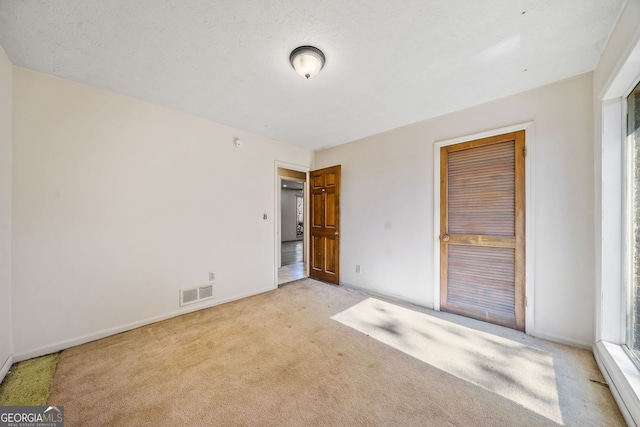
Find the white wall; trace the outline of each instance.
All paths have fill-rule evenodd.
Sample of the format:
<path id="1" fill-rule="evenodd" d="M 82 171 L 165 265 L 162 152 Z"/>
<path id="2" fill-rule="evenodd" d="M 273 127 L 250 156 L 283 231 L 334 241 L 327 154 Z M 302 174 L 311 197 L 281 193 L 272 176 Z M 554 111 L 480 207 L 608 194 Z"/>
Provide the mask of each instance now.
<path id="1" fill-rule="evenodd" d="M 13 243 L 14 343 L 17 360 L 94 338 L 179 312 L 178 290 L 208 283 L 208 271 L 215 271 L 214 304 L 275 288 L 275 161 L 311 166 L 313 153 L 150 104 L 16 67 L 14 71 Z M 235 148 L 232 138 L 240 136 L 245 143 L 242 151 Z"/>
<path id="2" fill-rule="evenodd" d="M 315 166 L 319 168 L 342 163 L 341 233 L 341 278 L 344 282 L 427 306 L 434 305 L 433 223 L 434 217 L 433 147 L 435 142 L 532 121 L 535 132 L 534 147 L 530 147 L 533 164 L 533 207 L 535 222 L 535 251 L 526 255 L 535 259 L 535 313 L 534 335 L 587 347 L 593 342 L 594 282 L 592 267 L 594 262 L 593 227 L 593 129 L 592 74 L 586 74 L 575 78 L 482 105 L 415 124 L 317 153 Z M 361 265 L 361 273 L 355 273 L 355 264 Z"/>
<path id="3" fill-rule="evenodd" d="M 1 45 L 0 48 L 0 382 L 10 366 L 11 362 L 10 358 L 12 354 L 11 305 L 12 298 L 11 283 L 11 199 L 12 149 L 12 65 Z"/>
<path id="4" fill-rule="evenodd" d="M 282 220 L 281 227 L 282 225 L 281 238 L 282 242 L 297 240 L 301 240 L 301 238 L 297 237 L 297 199 L 296 195 L 300 193 L 300 190 L 284 189 L 283 187 L 281 195 L 281 203 L 282 207 L 281 210 Z"/>

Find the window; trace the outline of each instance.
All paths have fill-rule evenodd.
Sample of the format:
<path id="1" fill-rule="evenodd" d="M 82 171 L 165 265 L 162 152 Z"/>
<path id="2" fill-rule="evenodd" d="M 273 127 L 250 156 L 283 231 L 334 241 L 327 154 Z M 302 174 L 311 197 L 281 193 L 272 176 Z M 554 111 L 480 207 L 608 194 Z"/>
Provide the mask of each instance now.
<path id="1" fill-rule="evenodd" d="M 627 151 L 628 155 L 627 172 L 629 185 L 628 206 L 627 214 L 630 237 L 627 242 L 629 258 L 627 270 L 628 282 L 628 298 L 626 344 L 629 350 L 634 357 L 636 364 L 640 364 L 640 84 L 639 83 L 627 97 Z"/>
<path id="2" fill-rule="evenodd" d="M 302 237 L 304 228 L 303 226 L 304 216 L 304 199 L 302 195 L 296 195 L 296 215 L 297 219 L 296 226 L 296 233 L 297 237 Z"/>

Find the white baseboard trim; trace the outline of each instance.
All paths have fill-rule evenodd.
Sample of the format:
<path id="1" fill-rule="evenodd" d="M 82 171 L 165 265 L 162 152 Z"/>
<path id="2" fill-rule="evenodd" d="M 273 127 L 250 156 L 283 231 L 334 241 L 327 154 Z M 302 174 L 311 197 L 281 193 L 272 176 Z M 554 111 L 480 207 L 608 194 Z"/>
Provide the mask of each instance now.
<path id="1" fill-rule="evenodd" d="M 600 341 L 593 346 L 593 352 L 597 363 L 624 418 L 628 425 L 637 427 L 640 420 L 640 372 L 620 345 L 613 344 Z"/>
<path id="2" fill-rule="evenodd" d="M 416 306 L 433 310 L 434 308 L 433 303 L 427 303 L 420 301 L 416 301 L 410 298 L 407 298 L 403 296 L 394 295 L 369 289 L 369 288 L 345 282 L 341 282 L 340 285 L 367 293 L 373 296 L 378 296 L 378 297 L 396 301 L 402 303 L 411 304 Z"/>
<path id="3" fill-rule="evenodd" d="M 7 359 L 4 363 L 0 369 L 0 383 L 1 383 L 9 371 L 14 362 L 14 360 L 13 355 L 9 355 Z"/>
<path id="4" fill-rule="evenodd" d="M 561 344 L 584 349 L 588 350 L 592 350 L 593 343 L 580 341 L 569 338 L 566 337 L 548 333 L 536 331 L 528 335 L 536 337 Z"/>
<path id="5" fill-rule="evenodd" d="M 62 350 L 124 332 L 171 318 L 223 304 L 274 290 L 273 286 L 255 291 L 220 300 L 210 300 L 205 304 L 197 306 L 191 306 L 163 315 L 157 316 L 139 321 L 89 334 L 69 339 L 30 350 L 15 354 L 13 357 L 14 362 L 18 362 L 36 357 L 54 353 Z"/>

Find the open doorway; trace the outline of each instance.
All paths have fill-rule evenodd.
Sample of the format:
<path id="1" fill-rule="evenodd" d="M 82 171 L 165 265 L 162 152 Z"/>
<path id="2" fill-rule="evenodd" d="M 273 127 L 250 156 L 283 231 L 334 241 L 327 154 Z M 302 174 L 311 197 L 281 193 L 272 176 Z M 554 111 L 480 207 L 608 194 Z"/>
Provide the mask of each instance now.
<path id="1" fill-rule="evenodd" d="M 306 173 L 282 168 L 278 168 L 279 194 L 279 241 L 278 286 L 307 277 L 305 250 L 306 234 L 305 213 L 306 200 L 305 193 Z"/>

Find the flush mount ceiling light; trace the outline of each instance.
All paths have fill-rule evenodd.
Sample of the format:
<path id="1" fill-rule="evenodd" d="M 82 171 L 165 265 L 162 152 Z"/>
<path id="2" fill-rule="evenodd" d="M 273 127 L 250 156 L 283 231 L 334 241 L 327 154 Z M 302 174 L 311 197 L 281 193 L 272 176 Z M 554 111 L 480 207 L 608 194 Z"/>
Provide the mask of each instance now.
<path id="1" fill-rule="evenodd" d="M 325 61 L 325 57 L 322 51 L 312 46 L 300 46 L 292 51 L 290 57 L 290 63 L 299 75 L 308 79 L 317 75 L 324 65 Z"/>

